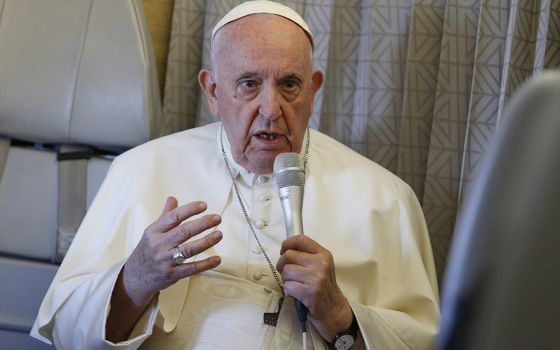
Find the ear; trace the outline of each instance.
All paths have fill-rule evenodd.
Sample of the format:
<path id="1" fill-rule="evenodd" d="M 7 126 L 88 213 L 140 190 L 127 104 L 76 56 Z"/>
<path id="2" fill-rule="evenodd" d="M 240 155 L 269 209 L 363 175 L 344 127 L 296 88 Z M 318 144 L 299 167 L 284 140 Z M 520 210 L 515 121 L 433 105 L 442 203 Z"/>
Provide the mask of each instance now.
<path id="1" fill-rule="evenodd" d="M 216 83 L 214 77 L 214 72 L 208 69 L 202 69 L 198 75 L 198 82 L 205 94 L 211 111 L 214 116 L 219 117 L 219 110 L 217 101 L 216 90 Z"/>
<path id="2" fill-rule="evenodd" d="M 324 73 L 320 70 L 314 70 L 312 74 L 312 86 L 313 96 L 319 90 L 323 83 L 324 79 Z"/>
<path id="3" fill-rule="evenodd" d="M 317 91 L 319 90 L 323 83 L 324 77 L 324 73 L 320 70 L 314 70 L 312 74 L 311 88 L 310 109 L 310 113 L 309 118 L 313 112 L 314 108 L 314 98 Z"/>

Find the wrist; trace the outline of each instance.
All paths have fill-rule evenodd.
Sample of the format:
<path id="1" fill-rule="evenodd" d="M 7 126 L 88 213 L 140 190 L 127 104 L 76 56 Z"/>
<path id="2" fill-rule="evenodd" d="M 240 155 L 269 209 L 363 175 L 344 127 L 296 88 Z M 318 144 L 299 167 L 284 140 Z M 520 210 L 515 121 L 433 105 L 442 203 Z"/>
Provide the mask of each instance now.
<path id="1" fill-rule="evenodd" d="M 147 289 L 145 283 L 141 283 L 142 279 L 137 277 L 130 271 L 129 266 L 125 263 L 120 273 L 116 282 L 115 289 L 120 291 L 133 307 L 142 309 L 150 303 L 153 298 L 157 295 L 158 291 L 152 291 Z"/>
<path id="2" fill-rule="evenodd" d="M 153 290 L 149 289 L 149 284 L 145 283 L 144 278 L 137 273 L 136 269 L 128 263 L 125 263 L 117 280 L 117 284 L 120 284 L 122 291 L 133 304 L 137 306 L 147 306 L 158 292 L 158 290 Z"/>
<path id="3" fill-rule="evenodd" d="M 352 324 L 354 318 L 354 314 L 348 301 L 345 299 L 342 307 L 337 309 L 333 309 L 335 316 L 332 318 L 333 322 L 332 326 L 330 330 L 329 337 L 325 339 L 327 339 L 331 344 L 334 340 L 336 335 L 349 328 Z"/>
<path id="4" fill-rule="evenodd" d="M 358 334 L 359 328 L 357 321 L 354 314 L 352 314 L 352 320 L 349 327 L 340 332 L 336 334 L 332 342 L 329 343 L 329 349 L 336 350 L 348 350 L 354 347 L 357 341 Z"/>

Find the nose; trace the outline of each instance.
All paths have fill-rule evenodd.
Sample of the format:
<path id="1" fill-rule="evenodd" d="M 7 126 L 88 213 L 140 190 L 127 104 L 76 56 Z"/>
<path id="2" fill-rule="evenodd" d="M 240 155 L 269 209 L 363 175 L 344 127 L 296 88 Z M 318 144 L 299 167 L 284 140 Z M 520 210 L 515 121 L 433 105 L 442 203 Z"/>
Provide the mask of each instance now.
<path id="1" fill-rule="evenodd" d="M 278 92 L 276 88 L 271 86 L 265 86 L 261 91 L 259 98 L 259 111 L 260 115 L 272 121 L 274 121 L 279 118 L 282 114 L 282 107 L 281 109 L 282 101 L 282 95 Z"/>

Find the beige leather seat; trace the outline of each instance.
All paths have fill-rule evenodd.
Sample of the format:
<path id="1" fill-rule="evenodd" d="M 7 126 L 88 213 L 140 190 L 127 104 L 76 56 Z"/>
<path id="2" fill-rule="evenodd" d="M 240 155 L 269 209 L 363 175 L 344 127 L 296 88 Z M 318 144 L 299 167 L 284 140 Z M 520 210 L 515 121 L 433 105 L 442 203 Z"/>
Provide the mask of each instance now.
<path id="1" fill-rule="evenodd" d="M 85 213 L 108 169 L 114 155 L 159 135 L 160 102 L 153 54 L 140 0 L 0 0 L 0 285 L 0 349 L 36 349 L 48 347 L 28 336 L 39 305 Z"/>

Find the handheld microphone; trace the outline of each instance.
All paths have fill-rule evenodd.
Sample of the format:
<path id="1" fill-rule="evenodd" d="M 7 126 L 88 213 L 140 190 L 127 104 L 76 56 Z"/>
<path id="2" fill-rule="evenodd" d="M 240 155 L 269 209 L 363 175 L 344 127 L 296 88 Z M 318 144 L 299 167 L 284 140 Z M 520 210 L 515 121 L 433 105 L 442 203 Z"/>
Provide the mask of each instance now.
<path id="1" fill-rule="evenodd" d="M 295 235 L 303 234 L 302 210 L 303 200 L 303 196 L 305 181 L 305 173 L 303 163 L 298 153 L 289 152 L 280 154 L 276 157 L 273 165 L 274 175 L 278 189 L 279 195 L 284 213 L 286 228 L 288 237 Z"/>
<path id="2" fill-rule="evenodd" d="M 275 159 L 273 167 L 274 174 L 284 214 L 287 233 L 288 237 L 303 234 L 302 208 L 303 204 L 303 196 L 305 181 L 305 171 L 303 163 L 299 154 L 292 152 L 280 153 Z M 302 326 L 302 332 L 305 332 L 305 323 L 307 319 L 307 308 L 296 298 L 295 303 L 298 318 Z"/>

